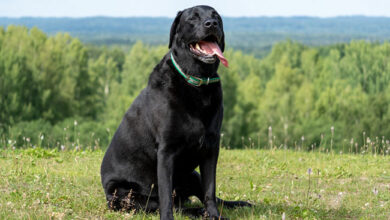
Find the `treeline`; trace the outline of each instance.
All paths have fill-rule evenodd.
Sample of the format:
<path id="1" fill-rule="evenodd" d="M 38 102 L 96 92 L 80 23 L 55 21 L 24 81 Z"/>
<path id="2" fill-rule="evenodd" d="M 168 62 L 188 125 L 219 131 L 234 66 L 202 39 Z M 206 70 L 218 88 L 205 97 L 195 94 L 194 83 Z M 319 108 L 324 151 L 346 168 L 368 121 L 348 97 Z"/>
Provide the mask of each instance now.
<path id="1" fill-rule="evenodd" d="M 377 17 L 350 16 L 346 17 L 321 18 L 315 17 L 240 17 L 236 18 L 230 17 L 224 17 L 224 28 L 226 35 L 227 47 L 236 50 L 240 50 L 254 55 L 259 58 L 263 58 L 270 50 L 275 43 L 289 39 L 302 43 L 306 45 L 319 46 L 349 42 L 353 39 L 359 39 L 374 42 L 382 42 L 390 39 L 390 18 L 386 17 Z M 75 18 L 48 18 L 30 17 L 14 18 L 0 17 L 0 26 L 17 25 L 23 25 L 29 28 L 37 27 L 50 35 L 54 35 L 60 32 L 68 32 L 71 36 L 79 38 L 83 42 L 88 44 L 101 45 L 120 46 L 127 49 L 131 45 L 140 40 L 149 45 L 160 45 L 168 43 L 168 34 L 174 18 L 160 17 L 97 17 Z"/>
<path id="2" fill-rule="evenodd" d="M 274 46 L 270 54 L 261 60 L 238 51 L 229 50 L 225 52 L 231 66 L 227 69 L 221 66 L 219 70 L 224 90 L 224 116 L 222 145 L 232 148 L 255 147 L 297 147 L 305 149 L 332 148 L 336 150 L 344 150 L 353 144 L 353 150 L 359 150 L 369 142 L 384 146 L 388 142 L 390 131 L 390 43 L 370 43 L 362 41 L 321 47 L 310 47 L 291 41 L 287 41 Z M 140 42 L 134 44 L 128 52 L 119 49 L 85 46 L 78 40 L 64 33 L 49 37 L 39 30 L 10 26 L 5 30 L 0 28 L 0 126 L 3 145 L 10 146 L 30 146 L 67 147 L 71 145 L 78 147 L 106 147 L 112 135 L 132 101 L 146 84 L 150 72 L 168 50 L 166 46 L 148 46 Z"/>
<path id="3" fill-rule="evenodd" d="M 339 34 L 384 37 L 388 39 L 390 32 L 390 18 L 386 17 L 376 17 L 354 16 L 324 18 L 300 16 L 286 17 L 223 17 L 225 33 L 282 33 L 305 34 L 320 34 L 324 35 L 331 34 Z M 46 18 L 38 17 L 26 17 L 16 18 L 0 17 L 0 26 L 17 25 L 23 25 L 29 28 L 37 27 L 47 33 L 54 34 L 60 32 L 68 32 L 72 34 L 80 35 L 87 34 L 91 36 L 103 34 L 126 35 L 138 34 L 168 34 L 175 15 L 174 13 L 171 18 L 165 17 L 106 17 L 62 18 L 50 17 Z"/>

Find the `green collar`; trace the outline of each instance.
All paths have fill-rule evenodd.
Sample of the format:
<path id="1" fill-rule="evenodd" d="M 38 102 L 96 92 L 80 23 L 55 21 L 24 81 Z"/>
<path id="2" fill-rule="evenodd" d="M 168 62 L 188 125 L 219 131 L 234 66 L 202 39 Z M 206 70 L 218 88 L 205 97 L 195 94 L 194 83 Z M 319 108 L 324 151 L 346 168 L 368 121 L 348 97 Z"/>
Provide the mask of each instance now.
<path id="1" fill-rule="evenodd" d="M 211 83 L 215 83 L 220 81 L 220 78 L 218 77 L 211 78 L 209 77 L 205 78 L 201 78 L 189 75 L 184 73 L 174 59 L 172 52 L 171 54 L 171 59 L 173 64 L 175 68 L 180 74 L 182 76 L 186 79 L 187 83 L 191 84 L 191 85 L 199 87 L 202 85 L 207 85 Z"/>

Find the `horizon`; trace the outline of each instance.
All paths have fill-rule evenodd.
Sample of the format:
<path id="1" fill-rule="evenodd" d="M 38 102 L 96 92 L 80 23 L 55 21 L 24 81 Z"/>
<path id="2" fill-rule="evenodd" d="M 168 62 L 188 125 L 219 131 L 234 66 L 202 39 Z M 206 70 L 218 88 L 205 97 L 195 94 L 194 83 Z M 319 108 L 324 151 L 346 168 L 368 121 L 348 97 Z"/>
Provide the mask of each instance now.
<path id="1" fill-rule="evenodd" d="M 176 17 L 174 16 L 120 16 L 102 15 L 80 16 L 81 17 L 75 16 L 29 16 L 31 15 L 14 17 L 12 16 L 4 16 L 0 15 L 0 18 L 15 19 L 31 18 L 54 19 L 73 19 L 96 18 L 116 18 L 120 19 L 133 18 L 161 18 L 172 19 Z M 221 15 L 223 19 L 224 18 L 238 18 L 236 19 L 243 18 L 288 18 L 310 18 L 321 19 L 344 18 L 360 18 L 358 17 L 365 18 L 390 18 L 390 14 L 389 16 L 366 15 L 361 15 L 357 14 L 355 15 L 339 15 L 326 17 L 307 15 L 292 15 L 286 16 L 280 15 L 270 16 L 266 15 L 252 16 L 227 16 Z"/>

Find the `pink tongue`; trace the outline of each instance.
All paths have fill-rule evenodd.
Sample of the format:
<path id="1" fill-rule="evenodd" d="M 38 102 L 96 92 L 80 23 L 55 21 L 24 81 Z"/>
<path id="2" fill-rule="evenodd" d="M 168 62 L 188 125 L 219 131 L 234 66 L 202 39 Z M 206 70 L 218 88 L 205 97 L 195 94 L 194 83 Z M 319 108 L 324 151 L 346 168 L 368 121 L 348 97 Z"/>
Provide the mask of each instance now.
<path id="1" fill-rule="evenodd" d="M 199 44 L 200 48 L 208 54 L 213 55 L 217 55 L 217 56 L 224 66 L 228 67 L 228 60 L 224 57 L 222 52 L 217 43 L 213 42 L 200 41 L 198 44 Z"/>

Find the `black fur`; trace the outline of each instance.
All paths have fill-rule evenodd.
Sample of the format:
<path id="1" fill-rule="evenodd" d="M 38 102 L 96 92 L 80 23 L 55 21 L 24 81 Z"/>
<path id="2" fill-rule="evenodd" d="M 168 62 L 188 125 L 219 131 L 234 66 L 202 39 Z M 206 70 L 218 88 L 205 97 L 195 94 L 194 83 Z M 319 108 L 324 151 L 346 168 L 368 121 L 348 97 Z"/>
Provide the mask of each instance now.
<path id="1" fill-rule="evenodd" d="M 173 219 L 173 206 L 177 207 L 187 201 L 189 196 L 197 196 L 204 204 L 207 215 L 212 219 L 219 218 L 219 213 L 217 209 L 217 202 L 224 202 L 225 207 L 250 205 L 249 203 L 224 201 L 215 197 L 215 190 L 216 168 L 219 150 L 220 131 L 223 115 L 222 95 L 221 84 L 217 83 L 196 87 L 189 84 L 184 79 L 174 68 L 170 56 L 171 51 L 176 61 L 186 74 L 191 74 L 201 77 L 216 77 L 219 63 L 218 59 L 213 64 L 207 64 L 196 58 L 189 50 L 189 44 L 203 39 L 211 34 L 215 36 L 222 51 L 224 50 L 224 37 L 222 19 L 213 8 L 206 6 L 198 6 L 179 12 L 172 25 L 169 44 L 170 52 L 166 54 L 150 75 L 147 87 L 140 93 L 126 113 L 114 136 L 101 164 L 101 178 L 109 208 L 117 210 L 139 209 L 149 211 L 160 209 L 160 219 Z M 205 28 L 204 21 L 208 19 L 214 19 L 219 22 L 217 27 Z M 199 213 L 199 210 L 187 209 L 191 212 Z M 194 170 L 200 166 L 200 175 Z"/>

